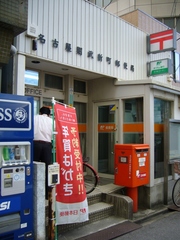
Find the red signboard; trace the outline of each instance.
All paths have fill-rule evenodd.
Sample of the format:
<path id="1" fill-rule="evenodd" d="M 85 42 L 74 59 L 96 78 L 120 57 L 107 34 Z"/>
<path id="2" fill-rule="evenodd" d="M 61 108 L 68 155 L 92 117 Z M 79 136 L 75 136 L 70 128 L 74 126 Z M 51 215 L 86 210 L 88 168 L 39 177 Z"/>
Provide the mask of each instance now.
<path id="1" fill-rule="evenodd" d="M 168 51 L 175 50 L 176 48 L 176 33 L 174 29 L 170 29 L 165 31 L 151 34 L 148 37 L 148 42 L 147 47 L 148 53 L 155 53 L 164 51 Z"/>
<path id="2" fill-rule="evenodd" d="M 83 168 L 82 155 L 81 153 L 79 136 L 76 112 L 74 108 L 58 104 L 55 104 L 54 108 L 55 110 L 56 132 L 57 130 L 56 141 L 56 160 L 60 165 L 60 184 L 56 185 L 56 224 L 62 224 L 78 222 L 82 222 L 88 220 L 88 207 L 86 193 L 83 176 Z"/>

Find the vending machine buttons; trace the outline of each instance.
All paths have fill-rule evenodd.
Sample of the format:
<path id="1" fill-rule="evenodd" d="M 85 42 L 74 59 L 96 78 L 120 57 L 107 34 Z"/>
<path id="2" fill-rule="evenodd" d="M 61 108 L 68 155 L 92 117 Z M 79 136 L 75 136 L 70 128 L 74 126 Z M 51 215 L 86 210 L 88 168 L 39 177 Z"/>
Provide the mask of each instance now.
<path id="1" fill-rule="evenodd" d="M 26 175 L 29 176 L 30 176 L 31 172 L 31 171 L 30 167 L 27 167 L 26 170 Z"/>

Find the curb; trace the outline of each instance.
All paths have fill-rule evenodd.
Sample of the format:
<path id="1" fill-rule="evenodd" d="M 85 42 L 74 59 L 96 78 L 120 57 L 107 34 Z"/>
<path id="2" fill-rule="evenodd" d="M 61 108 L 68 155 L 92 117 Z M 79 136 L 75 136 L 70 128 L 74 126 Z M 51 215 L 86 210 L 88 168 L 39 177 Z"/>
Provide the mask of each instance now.
<path id="1" fill-rule="evenodd" d="M 132 221 L 135 223 L 138 223 L 139 224 L 143 222 L 151 219 L 161 214 L 165 214 L 169 212 L 169 211 L 168 207 L 166 207 L 164 208 L 159 210 L 153 213 L 148 215 Z"/>

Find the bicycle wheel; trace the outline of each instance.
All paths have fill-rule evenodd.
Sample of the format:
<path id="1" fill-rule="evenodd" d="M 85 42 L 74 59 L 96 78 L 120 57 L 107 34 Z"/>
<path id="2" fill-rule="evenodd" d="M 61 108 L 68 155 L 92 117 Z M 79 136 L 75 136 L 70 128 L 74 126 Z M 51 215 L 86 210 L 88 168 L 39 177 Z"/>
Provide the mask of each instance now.
<path id="1" fill-rule="evenodd" d="M 84 173 L 84 181 L 86 190 L 86 194 L 88 194 L 92 192 L 96 187 L 98 183 L 98 176 L 95 170 L 88 164 L 84 162 L 83 161 Z"/>
<path id="2" fill-rule="evenodd" d="M 178 207 L 180 207 L 180 178 L 178 179 L 177 179 L 173 187 L 172 194 L 172 199 L 174 204 Z"/>

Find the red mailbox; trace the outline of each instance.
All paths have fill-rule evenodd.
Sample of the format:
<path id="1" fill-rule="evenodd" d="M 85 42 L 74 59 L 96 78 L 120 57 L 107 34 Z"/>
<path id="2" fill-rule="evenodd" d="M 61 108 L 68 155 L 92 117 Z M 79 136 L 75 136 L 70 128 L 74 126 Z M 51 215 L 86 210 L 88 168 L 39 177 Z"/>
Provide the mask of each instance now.
<path id="1" fill-rule="evenodd" d="M 127 189 L 128 191 L 128 195 L 133 199 L 134 203 L 134 212 L 138 211 L 137 210 L 137 187 L 140 186 L 144 185 L 149 183 L 149 176 L 150 172 L 149 165 L 149 145 L 145 144 L 116 144 L 115 147 L 115 178 L 114 183 L 117 185 L 128 187 Z"/>

